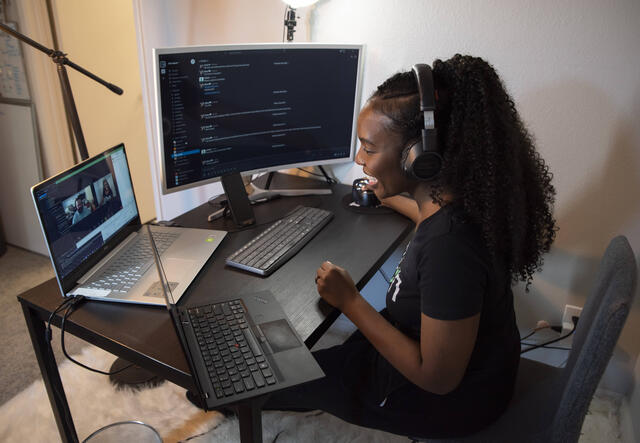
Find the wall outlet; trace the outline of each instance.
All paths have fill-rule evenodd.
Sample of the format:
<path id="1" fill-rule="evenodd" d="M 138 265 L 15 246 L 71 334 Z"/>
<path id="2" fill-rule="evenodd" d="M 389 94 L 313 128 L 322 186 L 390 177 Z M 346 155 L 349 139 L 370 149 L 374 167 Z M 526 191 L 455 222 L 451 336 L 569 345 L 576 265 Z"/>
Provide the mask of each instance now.
<path id="1" fill-rule="evenodd" d="M 562 319 L 562 324 L 563 330 L 569 331 L 573 329 L 574 325 L 571 317 L 580 317 L 582 309 L 582 307 L 575 306 L 571 305 L 565 305 L 564 312 Z"/>

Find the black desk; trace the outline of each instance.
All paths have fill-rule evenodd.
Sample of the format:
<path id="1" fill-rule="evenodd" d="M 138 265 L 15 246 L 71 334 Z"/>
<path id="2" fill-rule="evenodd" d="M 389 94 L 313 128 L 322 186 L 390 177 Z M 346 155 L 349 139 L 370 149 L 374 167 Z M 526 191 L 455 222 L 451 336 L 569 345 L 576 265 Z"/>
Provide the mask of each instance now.
<path id="1" fill-rule="evenodd" d="M 179 303 L 185 306 L 215 301 L 216 297 L 267 290 L 272 292 L 307 345 L 311 347 L 338 316 L 338 312 L 319 299 L 314 282 L 316 268 L 326 259 L 347 269 L 361 290 L 414 226 L 408 219 L 394 213 L 370 215 L 354 213 L 343 206 L 341 198 L 351 190 L 350 185 L 332 185 L 333 195 L 281 198 L 254 207 L 258 225 L 252 229 L 229 233 Z M 65 324 L 65 330 L 107 351 L 155 373 L 187 389 L 196 389 L 169 316 L 165 308 L 91 301 L 82 305 Z M 224 265 L 224 259 L 266 227 L 266 223 L 275 220 L 298 205 L 316 206 L 334 211 L 334 219 L 296 255 L 268 278 L 257 276 Z M 45 321 L 62 300 L 56 282 L 54 278 L 19 296 L 43 378 L 62 440 L 73 442 L 78 440 L 55 361 L 44 339 Z M 234 230 L 229 221 L 221 220 L 209 224 L 206 218 L 213 208 L 207 203 L 175 219 L 181 225 L 187 227 Z M 242 441 L 261 439 L 259 403 L 244 404 L 239 407 Z M 294 188 L 327 186 L 318 181 L 278 174 L 272 182 L 272 188 Z M 53 324 L 60 326 L 60 317 L 56 317 Z"/>

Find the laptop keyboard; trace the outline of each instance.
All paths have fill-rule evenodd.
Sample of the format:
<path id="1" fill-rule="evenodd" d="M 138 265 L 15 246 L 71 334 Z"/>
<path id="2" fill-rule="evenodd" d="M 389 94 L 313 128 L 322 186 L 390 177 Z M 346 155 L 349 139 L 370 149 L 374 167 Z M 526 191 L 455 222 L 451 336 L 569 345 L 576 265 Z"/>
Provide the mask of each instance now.
<path id="1" fill-rule="evenodd" d="M 115 258 L 105 271 L 87 284 L 86 287 L 90 288 L 110 290 L 116 293 L 125 293 L 129 291 L 142 276 L 154 263 L 151 245 L 147 236 L 140 234 L 137 239 L 130 244 L 120 255 Z M 160 255 L 167 250 L 180 234 L 179 233 L 157 232 L 153 232 L 152 234 Z"/>
<path id="2" fill-rule="evenodd" d="M 309 207 L 299 206 L 283 218 L 276 222 L 226 259 L 226 264 L 265 276 L 272 273 L 294 255 L 330 221 L 333 215 L 331 211 Z"/>
<path id="3" fill-rule="evenodd" d="M 208 371 L 217 399 L 228 397 L 248 391 L 257 390 L 276 383 L 276 378 L 257 341 L 250 329 L 245 314 L 245 310 L 240 300 L 231 301 L 188 309 L 188 313 Z M 259 337 L 259 341 L 264 341 L 265 337 Z"/>

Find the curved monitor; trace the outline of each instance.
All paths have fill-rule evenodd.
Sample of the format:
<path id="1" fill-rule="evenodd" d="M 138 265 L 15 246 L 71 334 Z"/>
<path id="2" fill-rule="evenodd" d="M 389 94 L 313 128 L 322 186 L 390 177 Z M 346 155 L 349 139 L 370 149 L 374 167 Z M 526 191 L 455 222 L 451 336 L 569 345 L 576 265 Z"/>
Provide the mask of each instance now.
<path id="1" fill-rule="evenodd" d="M 269 44 L 198 46 L 154 49 L 155 88 L 163 193 L 170 193 L 218 180 L 223 176 L 239 173 L 253 173 L 313 165 L 339 163 L 353 160 L 356 146 L 356 123 L 360 100 L 363 45 L 283 44 Z"/>

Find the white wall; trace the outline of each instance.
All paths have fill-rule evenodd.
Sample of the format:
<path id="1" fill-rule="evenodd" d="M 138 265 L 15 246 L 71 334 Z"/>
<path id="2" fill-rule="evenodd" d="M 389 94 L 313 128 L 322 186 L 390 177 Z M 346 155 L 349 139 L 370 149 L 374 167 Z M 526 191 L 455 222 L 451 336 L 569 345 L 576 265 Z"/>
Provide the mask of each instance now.
<path id="1" fill-rule="evenodd" d="M 73 156 L 69 134 L 67 127 L 61 90 L 55 64 L 45 54 L 25 44 L 21 43 L 22 51 L 25 62 L 31 95 L 31 99 L 35 107 L 38 129 L 39 133 L 43 172 L 44 176 L 48 177 L 73 165 Z M 53 40 L 48 18 L 46 4 L 36 0 L 28 0 L 20 2 L 5 2 L 8 10 L 7 18 L 18 22 L 20 32 L 48 48 L 53 48 Z"/>

